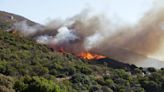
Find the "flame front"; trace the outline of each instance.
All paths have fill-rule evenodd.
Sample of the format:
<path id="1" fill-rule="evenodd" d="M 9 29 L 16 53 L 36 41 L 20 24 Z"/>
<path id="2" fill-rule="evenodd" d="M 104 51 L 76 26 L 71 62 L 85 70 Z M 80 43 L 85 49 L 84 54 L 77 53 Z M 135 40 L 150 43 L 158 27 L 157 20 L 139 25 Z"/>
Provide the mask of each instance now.
<path id="1" fill-rule="evenodd" d="M 105 58 L 107 57 L 102 55 L 96 54 L 94 54 L 90 52 L 85 52 L 87 51 L 83 52 L 82 52 L 78 54 L 76 52 L 76 54 L 69 51 L 67 51 L 62 47 L 56 47 L 58 46 L 51 48 L 54 49 L 59 52 L 64 54 L 65 53 L 71 53 L 83 59 L 90 60 L 96 60 Z"/>
<path id="2" fill-rule="evenodd" d="M 96 60 L 104 58 L 106 58 L 106 57 L 101 55 L 95 54 L 93 54 L 89 52 L 83 52 L 78 55 L 80 58 L 81 58 L 89 60 Z"/>

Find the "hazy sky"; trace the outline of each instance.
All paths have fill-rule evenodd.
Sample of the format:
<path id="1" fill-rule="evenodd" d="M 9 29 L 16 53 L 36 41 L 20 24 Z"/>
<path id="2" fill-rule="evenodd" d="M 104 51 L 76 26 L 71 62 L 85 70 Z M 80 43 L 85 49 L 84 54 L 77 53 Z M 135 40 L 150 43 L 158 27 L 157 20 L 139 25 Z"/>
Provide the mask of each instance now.
<path id="1" fill-rule="evenodd" d="M 115 19 L 116 18 L 125 22 L 132 23 L 136 23 L 144 14 L 147 11 L 153 6 L 153 1 L 155 0 L 0 0 L 0 10 L 18 14 L 28 18 L 32 20 L 43 24 L 50 20 L 57 18 L 65 19 L 79 13 L 84 9 L 88 8 L 95 12 L 100 14 L 104 14 L 112 19 L 112 18 Z"/>

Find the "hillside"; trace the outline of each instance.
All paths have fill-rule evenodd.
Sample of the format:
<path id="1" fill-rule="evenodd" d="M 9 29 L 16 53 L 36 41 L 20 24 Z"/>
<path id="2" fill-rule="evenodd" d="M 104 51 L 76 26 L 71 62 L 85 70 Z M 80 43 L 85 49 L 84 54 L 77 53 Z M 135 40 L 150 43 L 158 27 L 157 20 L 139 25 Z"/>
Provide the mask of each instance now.
<path id="1" fill-rule="evenodd" d="M 61 53 L 54 51 L 53 53 L 47 46 L 38 44 L 30 38 L 25 38 L 21 37 L 17 34 L 8 33 L 4 27 L 0 27 L 1 28 L 0 33 L 0 92 L 129 92 L 127 91 L 134 92 L 164 92 L 164 69 L 157 70 L 153 68 L 139 68 L 133 65 L 124 64 L 114 60 L 108 58 L 99 60 L 93 60 L 89 61 L 81 59 L 71 54 L 67 53 Z M 9 26 L 9 24 L 4 23 L 0 22 L 0 26 Z"/>
<path id="2" fill-rule="evenodd" d="M 7 29 L 11 27 L 12 27 L 13 24 L 17 22 L 26 21 L 29 26 L 30 24 L 30 26 L 38 24 L 38 25 L 43 26 L 39 24 L 28 19 L 18 15 L 6 12 L 2 11 L 0 11 L 0 29 Z"/>

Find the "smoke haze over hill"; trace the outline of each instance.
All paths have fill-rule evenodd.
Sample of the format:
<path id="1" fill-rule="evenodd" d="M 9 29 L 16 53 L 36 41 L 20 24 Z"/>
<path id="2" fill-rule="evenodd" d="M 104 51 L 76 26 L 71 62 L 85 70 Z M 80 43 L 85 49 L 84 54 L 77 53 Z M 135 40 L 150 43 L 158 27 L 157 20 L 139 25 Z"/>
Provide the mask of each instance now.
<path id="1" fill-rule="evenodd" d="M 25 28 L 22 34 L 25 36 L 29 36 L 34 38 L 39 43 L 43 44 L 47 44 L 49 47 L 54 49 L 54 50 L 62 48 L 64 51 L 76 54 L 87 51 L 88 52 L 92 52 L 103 55 L 108 56 L 112 58 L 113 57 L 116 59 L 121 60 L 124 62 L 134 64 L 141 66 L 151 66 L 159 68 L 160 67 L 164 67 L 164 57 L 163 59 L 164 51 L 164 47 L 163 49 L 164 43 L 164 8 L 161 4 L 155 3 L 155 6 L 148 12 L 145 15 L 139 22 L 138 24 L 134 25 L 115 25 L 117 24 L 111 22 L 105 15 L 90 15 L 90 12 L 89 12 L 85 10 L 80 13 L 81 14 L 76 15 L 71 18 L 64 20 L 59 21 L 55 20 L 46 25 L 46 27 L 42 28 L 35 26 Z M 146 58 L 140 58 L 139 56 L 155 58 L 152 60 L 150 60 Z M 22 30 L 22 27 L 19 27 L 16 23 L 15 28 L 18 30 Z M 23 27 L 25 23 L 21 23 Z M 135 53 L 132 56 L 131 53 Z M 134 60 L 130 59 L 134 57 Z M 161 62 L 159 61 L 157 60 L 161 60 Z"/>

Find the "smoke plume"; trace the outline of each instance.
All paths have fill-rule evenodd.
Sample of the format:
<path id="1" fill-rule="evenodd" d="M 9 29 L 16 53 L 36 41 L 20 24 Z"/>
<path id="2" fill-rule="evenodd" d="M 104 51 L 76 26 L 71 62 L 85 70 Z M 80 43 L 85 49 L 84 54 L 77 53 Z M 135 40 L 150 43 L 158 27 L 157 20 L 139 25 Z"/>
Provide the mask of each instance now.
<path id="1" fill-rule="evenodd" d="M 27 20 L 23 20 L 25 21 L 22 21 L 14 23 L 14 26 L 13 26 L 15 30 L 19 31 L 19 34 L 20 32 L 23 36 L 28 37 L 26 36 L 31 36 L 36 33 L 40 30 L 40 31 L 43 30 L 44 30 L 42 26 L 35 24 L 37 25 L 30 26 L 27 22 Z"/>
<path id="2" fill-rule="evenodd" d="M 68 19 L 64 20 L 57 21 L 57 20 L 51 22 L 46 25 L 46 27 L 41 29 L 37 26 L 28 26 L 25 21 L 18 23 L 15 24 L 16 29 L 20 31 L 24 36 L 28 36 L 32 37 L 39 43 L 48 45 L 49 47 L 54 49 L 55 50 L 62 48 L 64 51 L 69 52 L 74 54 L 78 54 L 82 52 L 86 52 L 86 51 L 107 56 L 126 63 L 135 64 L 139 66 L 150 67 L 150 66 L 160 68 L 160 67 L 164 67 L 164 57 L 163 59 L 164 51 L 164 7 L 160 5 L 160 6 L 155 5 L 155 7 L 151 10 L 145 14 L 138 24 L 132 26 L 128 25 L 120 26 L 113 23 L 106 17 L 103 15 L 96 15 L 94 16 L 89 14 L 88 12 L 84 11 L 79 14 Z"/>

